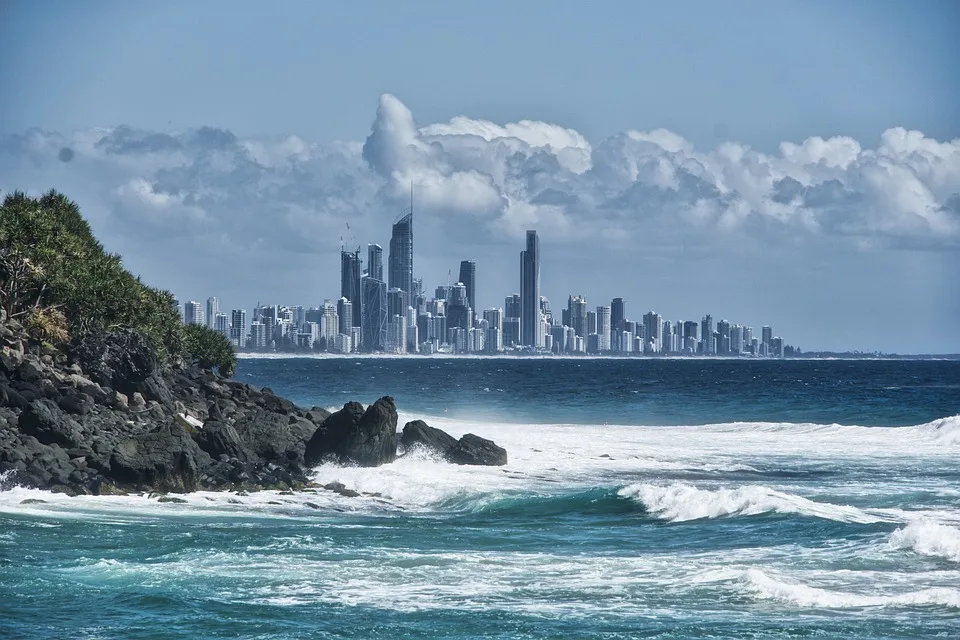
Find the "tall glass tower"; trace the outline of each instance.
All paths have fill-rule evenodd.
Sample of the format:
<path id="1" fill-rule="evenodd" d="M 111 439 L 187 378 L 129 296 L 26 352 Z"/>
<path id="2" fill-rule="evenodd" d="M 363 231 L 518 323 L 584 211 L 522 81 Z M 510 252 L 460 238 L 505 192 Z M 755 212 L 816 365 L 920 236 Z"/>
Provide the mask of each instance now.
<path id="1" fill-rule="evenodd" d="M 459 279 L 458 282 L 463 283 L 466 288 L 467 305 L 476 313 L 477 307 L 475 298 L 476 294 L 476 262 L 472 260 L 465 260 L 460 263 Z"/>
<path id="2" fill-rule="evenodd" d="M 361 326 L 361 263 L 359 250 L 354 252 L 341 251 L 341 297 L 352 303 L 353 313 L 353 326 L 357 327 Z"/>
<path id="3" fill-rule="evenodd" d="M 411 209 L 393 224 L 390 243 L 389 264 L 389 289 L 401 289 L 405 295 L 406 306 L 410 306 L 414 287 L 413 266 L 413 212 L 411 203 Z"/>
<path id="4" fill-rule="evenodd" d="M 537 348 L 541 346 L 538 341 L 540 321 L 540 249 L 538 236 L 536 230 L 528 230 L 526 234 L 526 249 L 521 252 L 521 306 L 520 339 L 522 345 Z"/>

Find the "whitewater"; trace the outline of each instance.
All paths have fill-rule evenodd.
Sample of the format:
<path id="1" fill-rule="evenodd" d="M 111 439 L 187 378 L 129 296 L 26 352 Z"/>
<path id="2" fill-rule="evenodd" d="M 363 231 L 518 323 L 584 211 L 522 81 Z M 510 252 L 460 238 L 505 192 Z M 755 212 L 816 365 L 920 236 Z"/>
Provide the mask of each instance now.
<path id="1" fill-rule="evenodd" d="M 445 463 L 420 450 L 406 451 L 396 463 L 373 469 L 323 464 L 312 471 L 316 483 L 340 482 L 362 494 L 352 499 L 329 491 L 236 493 L 200 492 L 182 496 L 184 503 L 163 503 L 150 495 L 67 497 L 0 483 L 0 622 L 3 637 L 138 638 L 250 637 L 261 638 L 393 637 L 412 638 L 660 637 L 665 638 L 821 637 L 842 638 L 956 637 L 960 618 L 960 414 L 897 426 L 781 421 L 730 421 L 680 425 L 604 424 L 603 405 L 585 403 L 573 421 L 519 422 L 446 416 L 399 400 L 400 424 L 419 417 L 457 437 L 469 432 L 493 439 L 510 453 L 506 467 L 464 467 Z"/>

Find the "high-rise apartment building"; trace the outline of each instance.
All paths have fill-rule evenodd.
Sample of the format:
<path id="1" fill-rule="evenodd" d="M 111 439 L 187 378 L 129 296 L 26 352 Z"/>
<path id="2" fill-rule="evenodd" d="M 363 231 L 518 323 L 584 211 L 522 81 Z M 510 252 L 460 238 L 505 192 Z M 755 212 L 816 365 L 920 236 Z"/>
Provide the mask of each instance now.
<path id="1" fill-rule="evenodd" d="M 353 317 L 353 305 L 351 301 L 345 297 L 341 297 L 338 301 L 337 305 L 338 323 L 338 334 L 351 335 L 352 330 L 355 325 Z"/>
<path id="2" fill-rule="evenodd" d="M 568 304 L 567 313 L 570 327 L 574 329 L 576 335 L 582 337 L 587 335 L 587 301 L 584 296 L 579 295 L 575 296 L 571 295 L 568 299 Z"/>
<path id="3" fill-rule="evenodd" d="M 220 314 L 218 297 L 213 297 L 209 297 L 206 302 L 206 309 L 205 318 L 207 327 L 216 330 L 216 326 L 215 326 L 217 314 Z"/>
<path id="4" fill-rule="evenodd" d="M 243 309 L 235 309 L 231 311 L 231 335 L 230 333 L 231 342 L 238 348 L 246 348 L 246 311 Z"/>
<path id="5" fill-rule="evenodd" d="M 361 273 L 360 254 L 359 250 L 353 253 L 341 251 L 341 296 L 350 302 L 354 312 L 351 317 L 354 327 L 359 327 L 361 322 Z M 349 333 L 347 330 L 342 333 Z"/>
<path id="6" fill-rule="evenodd" d="M 230 338 L 230 326 L 229 317 L 224 313 L 217 312 L 215 316 L 213 329 L 229 340 Z"/>
<path id="7" fill-rule="evenodd" d="M 183 323 L 186 325 L 195 324 L 205 324 L 204 319 L 204 312 L 200 303 L 196 301 L 189 301 L 184 303 Z"/>
<path id="8" fill-rule="evenodd" d="M 608 306 L 598 306 L 596 309 L 598 344 L 598 352 L 604 352 L 610 351 L 611 327 L 611 308 Z"/>
<path id="9" fill-rule="evenodd" d="M 368 244 L 367 275 L 380 281 L 384 280 L 383 275 L 383 248 L 378 244 Z"/>
<path id="10" fill-rule="evenodd" d="M 540 249 L 538 236 L 536 230 L 528 230 L 526 234 L 526 248 L 521 253 L 521 308 L 520 339 L 523 346 L 538 348 L 543 347 L 539 340 L 541 315 L 540 310 Z"/>
<path id="11" fill-rule="evenodd" d="M 701 323 L 700 339 L 703 346 L 702 352 L 705 354 L 712 354 L 716 353 L 716 346 L 713 337 L 714 332 L 712 315 L 708 314 L 702 318 Z"/>
<path id="12" fill-rule="evenodd" d="M 460 262 L 459 282 L 465 286 L 466 297 L 468 306 L 475 311 L 477 310 L 476 301 L 476 262 L 472 260 L 465 260 Z"/>
<path id="13" fill-rule="evenodd" d="M 389 289 L 401 289 L 406 297 L 405 307 L 411 305 L 414 287 L 413 246 L 413 213 L 411 204 L 411 209 L 393 224 L 390 243 L 389 266 Z"/>
<path id="14" fill-rule="evenodd" d="M 611 330 L 612 334 L 611 341 L 611 349 L 618 352 L 625 351 L 629 351 L 631 346 L 626 348 L 622 343 L 622 333 L 624 329 L 623 325 L 626 319 L 625 310 L 625 304 L 623 298 L 613 298 L 611 305 Z"/>
<path id="15" fill-rule="evenodd" d="M 362 335 L 360 342 L 361 348 L 367 352 L 383 351 L 386 347 L 388 324 L 388 294 L 385 282 L 367 276 L 363 281 L 363 292 L 361 312 L 363 316 L 361 325 Z"/>
<path id="16" fill-rule="evenodd" d="M 504 318 L 519 318 L 521 311 L 521 301 L 519 293 L 515 293 L 505 298 L 504 311 Z"/>

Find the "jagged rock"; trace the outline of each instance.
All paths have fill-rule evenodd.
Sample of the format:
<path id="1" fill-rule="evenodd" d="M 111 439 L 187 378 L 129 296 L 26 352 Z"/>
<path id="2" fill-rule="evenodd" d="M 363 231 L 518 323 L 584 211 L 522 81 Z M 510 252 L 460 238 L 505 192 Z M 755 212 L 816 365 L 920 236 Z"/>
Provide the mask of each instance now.
<path id="1" fill-rule="evenodd" d="M 69 347 L 70 355 L 95 382 L 128 394 L 138 390 L 137 386 L 153 374 L 158 364 L 156 353 L 146 338 L 139 332 L 127 329 L 121 329 L 105 333 L 89 332 L 74 338 Z"/>
<path id="2" fill-rule="evenodd" d="M 41 444 L 58 444 L 68 448 L 78 447 L 82 441 L 81 428 L 78 423 L 63 413 L 61 409 L 49 399 L 44 398 L 32 401 L 21 414 L 18 423 L 21 433 L 35 437 Z"/>
<path id="3" fill-rule="evenodd" d="M 18 369 L 21 365 L 23 360 L 23 354 L 22 345 L 18 350 L 4 345 L 0 351 L 0 364 L 7 372 L 12 373 Z"/>
<path id="4" fill-rule="evenodd" d="M 235 421 L 234 428 L 247 449 L 257 456 L 267 461 L 276 460 L 303 464 L 307 443 L 318 429 L 317 425 L 305 419 L 271 412 L 259 407 L 248 408 L 245 413 Z"/>
<path id="5" fill-rule="evenodd" d="M 421 420 L 414 420 L 406 424 L 403 429 L 400 440 L 401 444 L 408 450 L 417 446 L 421 446 L 439 454 L 446 459 L 451 451 L 457 444 L 457 440 L 445 432 L 437 428 L 431 427 Z"/>
<path id="6" fill-rule="evenodd" d="M 473 434 L 465 434 L 448 454 L 450 461 L 457 464 L 472 465 L 503 466 L 507 464 L 507 451 L 490 440 L 482 438 Z"/>
<path id="7" fill-rule="evenodd" d="M 45 372 L 45 369 L 39 361 L 32 356 L 25 357 L 20 365 L 18 372 L 21 379 L 27 382 L 33 382 L 43 377 Z"/>
<path id="8" fill-rule="evenodd" d="M 343 483 L 337 482 L 332 482 L 324 485 L 324 489 L 331 491 L 346 497 L 358 497 L 362 494 L 354 490 L 347 488 Z"/>
<path id="9" fill-rule="evenodd" d="M 85 415 L 90 412 L 94 405 L 94 400 L 90 396 L 81 393 L 71 392 L 61 397 L 58 402 L 59 407 L 70 414 Z"/>
<path id="10" fill-rule="evenodd" d="M 328 455 L 333 455 L 341 462 L 350 462 L 365 466 L 375 466 L 394 461 L 396 457 L 396 437 L 397 415 L 393 397 L 384 396 L 364 410 L 361 404 L 354 402 L 347 402 L 342 409 L 327 418 L 307 445 L 305 459 L 306 465 L 315 465 Z"/>
<path id="11" fill-rule="evenodd" d="M 198 430 L 193 436 L 198 445 L 214 459 L 224 455 L 228 458 L 236 458 L 242 461 L 247 461 L 251 456 L 234 427 L 219 420 L 208 419 L 204 424 L 202 429 Z"/>
<path id="12" fill-rule="evenodd" d="M 136 410 L 142 410 L 146 407 L 146 403 L 144 398 L 142 394 L 138 392 L 133 392 L 131 399 L 132 408 Z"/>
<path id="13" fill-rule="evenodd" d="M 159 429 L 121 442 L 114 452 L 110 462 L 112 478 L 121 484 L 163 492 L 189 492 L 197 489 L 201 469 L 210 463 L 209 455 L 202 451 L 183 427 L 174 421 L 161 425 Z"/>

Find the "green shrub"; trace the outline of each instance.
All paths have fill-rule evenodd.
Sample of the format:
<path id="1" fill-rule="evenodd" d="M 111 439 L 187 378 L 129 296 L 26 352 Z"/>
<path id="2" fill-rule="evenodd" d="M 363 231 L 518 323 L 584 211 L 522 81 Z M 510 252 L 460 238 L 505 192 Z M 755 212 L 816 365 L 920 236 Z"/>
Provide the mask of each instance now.
<path id="1" fill-rule="evenodd" d="M 192 324 L 185 327 L 183 344 L 184 358 L 191 363 L 207 371 L 217 370 L 221 376 L 229 377 L 233 375 L 236 367 L 236 354 L 233 346 L 225 336 L 218 332 L 203 325 Z"/>
<path id="2" fill-rule="evenodd" d="M 32 198 L 19 191 L 6 196 L 0 209 L 0 302 L 8 316 L 22 320 L 37 339 L 59 344 L 67 343 L 71 334 L 81 334 L 89 330 L 107 330 L 119 327 L 129 327 L 145 333 L 163 362 L 181 355 L 183 330 L 172 294 L 146 285 L 124 268 L 119 255 L 107 253 L 94 236 L 76 204 L 61 194 L 52 190 L 39 198 Z"/>

